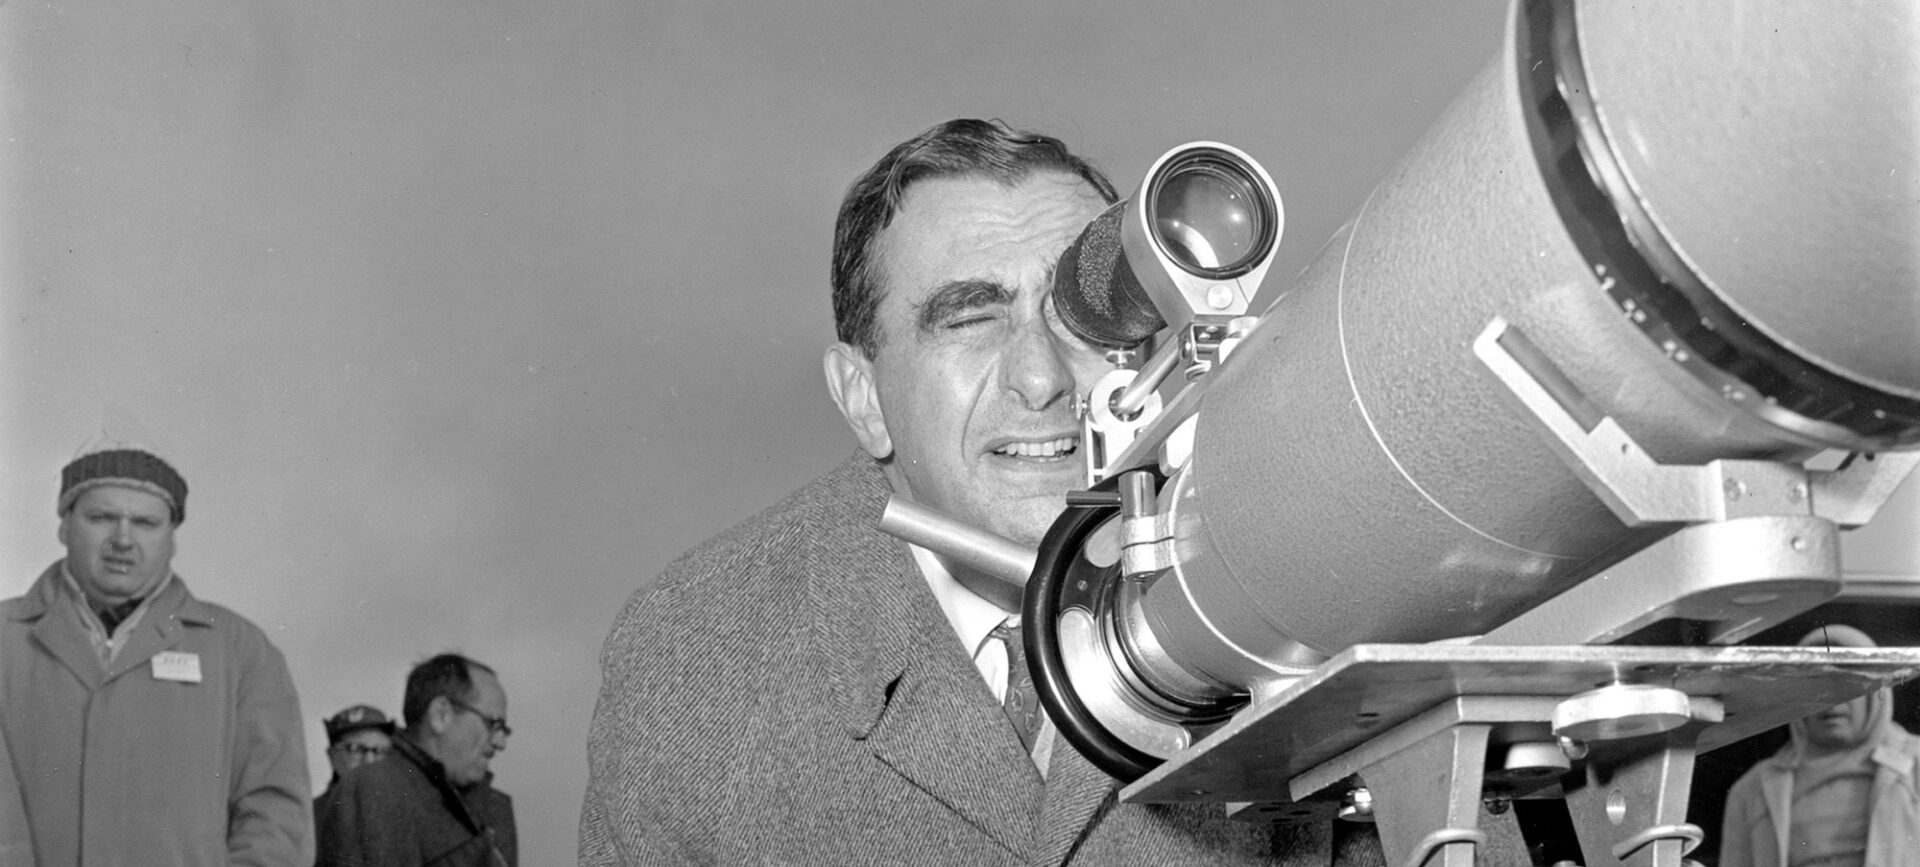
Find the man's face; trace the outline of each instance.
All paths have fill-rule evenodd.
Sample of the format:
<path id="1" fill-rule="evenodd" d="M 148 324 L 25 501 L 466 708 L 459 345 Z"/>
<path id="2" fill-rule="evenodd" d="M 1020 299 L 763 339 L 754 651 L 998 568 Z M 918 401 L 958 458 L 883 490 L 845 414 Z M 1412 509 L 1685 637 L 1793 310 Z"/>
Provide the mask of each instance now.
<path id="1" fill-rule="evenodd" d="M 1851 749 L 1861 743 L 1868 733 L 1871 693 L 1835 706 L 1806 718 L 1804 723 L 1809 741 L 1817 748 L 1832 751 Z"/>
<path id="2" fill-rule="evenodd" d="M 1064 330 L 1052 305 L 1052 269 L 1061 252 L 1106 205 L 1094 189 L 1070 173 L 1042 172 L 1010 187 L 983 177 L 951 177 L 922 180 L 908 189 L 899 212 L 877 240 L 875 258 L 882 294 L 877 317 L 880 348 L 868 364 L 857 352 L 839 346 L 829 355 L 829 379 L 835 379 L 834 352 L 869 378 L 871 393 L 835 386 L 836 396 L 868 453 L 892 460 L 886 468 L 895 488 L 924 505 L 1026 544 L 1037 544 L 1064 504 L 1063 493 L 1085 483 L 1073 399 L 1112 367 L 1099 352 Z"/>
<path id="3" fill-rule="evenodd" d="M 105 483 L 83 491 L 60 522 L 58 537 L 67 549 L 66 566 L 91 600 L 115 604 L 146 595 L 167 576 L 174 551 L 174 526 L 169 505 L 164 498 L 143 490 Z"/>
<path id="4" fill-rule="evenodd" d="M 437 748 L 435 757 L 445 765 L 450 780 L 457 785 L 468 785 L 485 779 L 488 775 L 491 758 L 505 748 L 507 735 L 493 730 L 487 718 L 505 722 L 507 713 L 506 696 L 495 675 L 477 668 L 472 671 L 473 689 L 471 695 L 459 703 L 450 703 L 450 712 L 444 730 L 436 733 Z"/>
<path id="5" fill-rule="evenodd" d="M 352 769 L 379 759 L 390 749 L 391 740 L 388 734 L 378 728 L 363 728 L 347 732 L 328 751 L 328 757 L 335 774 L 343 774 Z"/>

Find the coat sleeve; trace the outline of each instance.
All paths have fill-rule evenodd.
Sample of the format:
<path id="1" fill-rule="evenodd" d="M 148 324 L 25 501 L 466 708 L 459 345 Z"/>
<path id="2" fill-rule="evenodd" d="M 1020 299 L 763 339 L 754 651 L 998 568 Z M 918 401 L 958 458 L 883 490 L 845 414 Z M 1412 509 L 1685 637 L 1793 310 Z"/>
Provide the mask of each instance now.
<path id="1" fill-rule="evenodd" d="M 20 786 L 4 731 L 0 729 L 0 867 L 33 867 L 35 860 L 31 839 L 31 832 L 25 812 L 23 790 Z"/>
<path id="2" fill-rule="evenodd" d="M 590 783 L 583 806 L 578 834 L 578 864 L 582 867 L 616 867 L 620 862 L 614 850 L 608 818 L 597 792 Z"/>
<path id="3" fill-rule="evenodd" d="M 609 712 L 610 699 L 603 693 L 594 713 L 588 745 L 589 779 L 582 809 L 578 838 L 578 864 L 582 867 L 640 867 L 644 865 L 669 865 L 677 863 L 667 852 L 651 850 L 662 836 L 664 829 L 616 822 L 611 815 L 610 802 L 616 800 L 617 792 L 627 788 L 613 779 L 617 774 L 618 757 L 612 754 L 618 749 L 607 741 L 606 729 L 618 725 Z"/>
<path id="4" fill-rule="evenodd" d="M 659 771 L 691 760 L 685 756 L 664 754 L 657 740 L 633 741 L 658 727 L 648 703 L 655 695 L 676 693 L 662 685 L 661 677 L 671 682 L 674 662 L 656 646 L 643 590 L 628 601 L 606 640 L 601 653 L 602 686 L 591 720 L 587 744 L 588 780 L 578 834 L 578 862 L 581 867 L 649 867 L 700 863 L 699 854 L 677 847 L 651 799 L 683 800 L 693 796 L 672 783 L 663 784 Z"/>
<path id="5" fill-rule="evenodd" d="M 238 639 L 235 656 L 239 682 L 230 768 L 228 862 L 236 867 L 306 867 L 314 855 L 309 780 L 298 697 L 283 657 L 256 629 L 246 629 Z"/>
<path id="6" fill-rule="evenodd" d="M 616 827 L 609 817 L 602 795 L 590 784 L 583 807 L 579 832 L 578 864 L 582 867 L 667 867 L 696 863 L 688 854 L 671 852 L 662 842 L 665 838 L 664 830 L 656 827 Z"/>

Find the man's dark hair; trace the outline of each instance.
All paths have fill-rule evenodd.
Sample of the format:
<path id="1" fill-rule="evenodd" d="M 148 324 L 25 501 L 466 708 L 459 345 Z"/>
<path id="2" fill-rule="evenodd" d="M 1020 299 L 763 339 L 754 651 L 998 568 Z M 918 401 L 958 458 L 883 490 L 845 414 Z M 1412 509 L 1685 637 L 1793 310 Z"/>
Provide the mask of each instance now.
<path id="1" fill-rule="evenodd" d="M 447 653 L 438 655 L 415 666 L 408 675 L 403 700 L 403 719 L 408 729 L 418 725 L 424 717 L 433 698 L 443 697 L 460 702 L 471 702 L 473 698 L 473 670 L 495 673 L 490 667 L 458 654 Z"/>
<path id="2" fill-rule="evenodd" d="M 987 177 L 1011 186 L 1040 171 L 1058 171 L 1078 176 L 1094 188 L 1109 205 L 1119 199 L 1111 182 L 1097 168 L 1070 152 L 1062 141 L 1042 134 L 1015 129 L 998 120 L 957 119 L 942 123 L 893 148 L 851 184 L 839 210 L 835 231 L 831 280 L 837 338 L 873 358 L 880 344 L 876 321 L 883 292 L 872 257 L 878 236 L 897 213 L 907 188 L 919 180 L 936 177 L 967 176 Z"/>

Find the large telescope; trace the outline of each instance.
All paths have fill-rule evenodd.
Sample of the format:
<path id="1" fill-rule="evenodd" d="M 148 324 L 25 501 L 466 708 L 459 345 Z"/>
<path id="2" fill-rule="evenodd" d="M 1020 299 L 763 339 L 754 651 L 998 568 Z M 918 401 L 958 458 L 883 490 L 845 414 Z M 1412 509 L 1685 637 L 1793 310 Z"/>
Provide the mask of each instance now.
<path id="1" fill-rule="evenodd" d="M 1765 648 L 1736 644 L 1841 593 L 1838 530 L 1863 525 L 1920 460 L 1920 9 L 1911 3 L 1692 0 L 1645 4 L 1518 0 L 1502 49 L 1295 281 L 1266 287 L 1271 306 L 1250 312 L 1282 226 L 1277 188 L 1244 151 L 1211 142 L 1180 147 L 1157 162 L 1136 194 L 1094 222 L 1061 263 L 1055 298 L 1069 327 L 1133 361 L 1086 397 L 1089 480 L 1044 542 L 1027 585 L 1027 643 L 1048 709 L 1077 748 L 1130 784 L 1129 800 L 1227 802 L 1245 814 L 1296 820 L 1346 814 L 1376 820 L 1390 863 L 1470 865 L 1482 840 L 1473 823 L 1481 799 L 1564 795 L 1588 864 L 1679 865 L 1702 833 L 1684 821 L 1692 756 L 1920 673 L 1920 649 Z"/>

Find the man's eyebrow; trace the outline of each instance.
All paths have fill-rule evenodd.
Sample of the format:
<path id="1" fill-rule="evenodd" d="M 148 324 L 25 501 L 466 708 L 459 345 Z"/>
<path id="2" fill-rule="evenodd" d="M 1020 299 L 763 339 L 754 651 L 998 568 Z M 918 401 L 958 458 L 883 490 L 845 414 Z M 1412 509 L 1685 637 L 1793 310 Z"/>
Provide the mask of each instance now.
<path id="1" fill-rule="evenodd" d="M 915 319 L 917 330 L 922 334 L 933 333 L 955 314 L 959 312 L 1012 303 L 1016 294 L 1000 283 L 977 279 L 950 281 L 937 287 L 917 306 Z"/>

